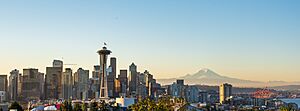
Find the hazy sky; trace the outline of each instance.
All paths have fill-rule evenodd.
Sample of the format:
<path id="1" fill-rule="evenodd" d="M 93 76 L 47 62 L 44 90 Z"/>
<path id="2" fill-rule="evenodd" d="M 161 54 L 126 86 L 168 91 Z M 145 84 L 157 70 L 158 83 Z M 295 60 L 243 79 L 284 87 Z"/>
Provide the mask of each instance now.
<path id="1" fill-rule="evenodd" d="M 153 74 L 155 78 L 167 78 L 183 76 L 188 73 L 194 73 L 203 68 L 208 68 L 223 75 L 243 79 L 266 81 L 273 80 L 296 81 L 300 81 L 300 0 L 222 0 L 218 1 L 210 0 L 109 0 L 90 0 L 86 1 L 78 0 L 22 0 L 18 1 L 6 0 L 1 0 L 0 5 L 0 74 L 7 74 L 14 68 L 21 70 L 24 68 L 38 68 L 41 72 L 45 72 L 45 66 L 51 66 L 53 59 L 59 59 L 64 58 L 65 63 L 79 64 L 75 67 L 81 67 L 92 70 L 93 65 L 98 63 L 98 56 L 96 52 L 102 46 L 103 42 L 107 42 L 108 48 L 112 50 L 112 56 L 117 57 L 118 67 L 122 69 L 127 68 L 133 62 L 138 65 L 138 71 L 148 70 Z"/>

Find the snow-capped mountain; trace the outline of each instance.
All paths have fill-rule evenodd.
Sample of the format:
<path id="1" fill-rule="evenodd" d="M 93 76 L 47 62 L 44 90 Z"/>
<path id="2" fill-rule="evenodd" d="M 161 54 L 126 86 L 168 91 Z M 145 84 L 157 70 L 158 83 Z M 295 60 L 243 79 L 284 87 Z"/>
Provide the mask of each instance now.
<path id="1" fill-rule="evenodd" d="M 229 79 L 226 77 L 220 76 L 220 75 L 210 70 L 205 68 L 206 69 L 202 69 L 197 72 L 198 73 L 192 74 L 193 75 L 188 74 L 185 76 L 184 76 L 180 78 L 187 79 L 220 79 L 224 78 Z"/>
<path id="2" fill-rule="evenodd" d="M 246 87 L 266 87 L 275 86 L 296 84 L 300 84 L 299 82 L 292 82 L 294 83 L 288 82 L 275 83 L 273 82 L 264 82 L 247 80 L 234 78 L 223 76 L 209 69 L 208 69 L 205 68 L 200 70 L 194 74 L 188 74 L 184 76 L 178 78 L 162 79 L 158 79 L 157 81 L 162 84 L 165 85 L 171 84 L 177 80 L 175 79 L 183 79 L 185 80 L 185 84 L 193 85 L 196 84 L 215 85 L 219 85 L 223 83 L 229 83 L 235 86 Z"/>

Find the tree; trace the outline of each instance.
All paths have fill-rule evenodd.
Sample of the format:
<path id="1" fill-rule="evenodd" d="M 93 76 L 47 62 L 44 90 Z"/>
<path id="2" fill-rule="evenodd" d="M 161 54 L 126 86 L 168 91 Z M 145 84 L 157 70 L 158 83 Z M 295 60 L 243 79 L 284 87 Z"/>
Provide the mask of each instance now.
<path id="1" fill-rule="evenodd" d="M 72 105 L 70 101 L 64 101 L 61 107 L 61 110 L 64 111 L 72 111 Z"/>
<path id="2" fill-rule="evenodd" d="M 100 106 L 99 104 L 100 111 L 109 111 L 109 106 L 106 102 L 102 100 L 101 102 L 100 100 Z"/>
<path id="3" fill-rule="evenodd" d="M 116 104 L 118 105 L 113 107 L 113 111 L 121 111 L 121 106 L 120 108 L 119 104 Z"/>
<path id="4" fill-rule="evenodd" d="M 136 104 L 131 105 L 129 108 L 130 109 L 134 111 L 173 111 L 174 109 L 172 108 L 173 104 L 170 100 L 170 98 L 160 98 L 157 103 L 149 98 L 147 98 L 145 99 L 141 101 L 140 101 Z"/>
<path id="5" fill-rule="evenodd" d="M 90 105 L 90 111 L 97 111 L 98 107 L 97 102 L 92 102 Z"/>
<path id="6" fill-rule="evenodd" d="M 23 110 L 22 106 L 18 103 L 17 102 L 13 102 L 10 106 L 9 109 L 17 109 L 17 111 L 23 111 Z"/>
<path id="7" fill-rule="evenodd" d="M 87 108 L 86 103 L 82 103 L 82 108 L 81 106 L 82 110 L 83 111 L 87 111 Z"/>
<path id="8" fill-rule="evenodd" d="M 292 110 L 291 106 L 281 106 L 280 109 L 280 111 L 292 111 Z"/>
<path id="9" fill-rule="evenodd" d="M 76 103 L 73 109 L 73 111 L 82 111 L 82 110 L 79 104 L 77 103 Z"/>
<path id="10" fill-rule="evenodd" d="M 171 101 L 171 98 L 169 97 L 162 97 L 160 98 L 159 98 L 157 106 L 157 110 L 171 111 L 175 110 L 171 107 L 174 105 Z"/>

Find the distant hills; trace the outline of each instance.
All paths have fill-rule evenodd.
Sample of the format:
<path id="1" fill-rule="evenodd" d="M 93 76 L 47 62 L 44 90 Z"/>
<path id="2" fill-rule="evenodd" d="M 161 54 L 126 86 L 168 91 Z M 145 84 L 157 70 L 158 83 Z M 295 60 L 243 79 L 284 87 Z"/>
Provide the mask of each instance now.
<path id="1" fill-rule="evenodd" d="M 242 87 L 259 87 L 259 88 L 276 86 L 295 85 L 300 85 L 300 82 L 294 82 L 276 81 L 271 81 L 267 82 L 255 81 L 240 79 L 228 77 L 220 75 L 209 69 L 202 69 L 197 72 L 198 73 L 192 74 L 188 74 L 184 76 L 178 78 L 160 79 L 156 80 L 163 85 L 166 85 L 171 84 L 177 80 L 175 79 L 183 79 L 185 80 L 185 84 L 194 85 L 218 85 L 222 83 L 229 83 L 233 85 L 233 86 Z"/>

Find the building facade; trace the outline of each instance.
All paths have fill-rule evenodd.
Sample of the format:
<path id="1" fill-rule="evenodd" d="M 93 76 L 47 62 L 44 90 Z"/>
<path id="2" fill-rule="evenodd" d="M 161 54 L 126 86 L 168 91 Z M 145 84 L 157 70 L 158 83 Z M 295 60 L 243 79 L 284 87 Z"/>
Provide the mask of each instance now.
<path id="1" fill-rule="evenodd" d="M 101 80 L 100 75 L 100 65 L 96 65 L 95 64 L 94 69 L 92 72 L 92 78 L 90 79 L 91 81 L 91 87 L 90 87 L 93 94 L 92 95 L 93 98 L 100 98 L 98 97 L 100 92 L 99 93 L 100 89 L 100 78 Z"/>
<path id="2" fill-rule="evenodd" d="M 120 70 L 120 76 L 119 74 L 118 79 L 120 83 L 120 91 L 119 96 L 121 96 L 125 97 L 127 93 L 128 85 L 128 83 L 127 70 Z"/>
<path id="3" fill-rule="evenodd" d="M 43 92 L 44 78 L 44 74 L 39 72 L 38 73 L 38 69 L 28 68 L 30 69 L 23 69 L 23 74 L 21 82 L 21 95 L 20 95 L 22 99 L 27 100 L 38 100 L 43 98 Z"/>
<path id="4" fill-rule="evenodd" d="M 9 95 L 9 99 L 13 101 L 16 101 L 18 96 L 18 77 L 20 73 L 19 74 L 19 70 L 15 69 L 10 72 L 9 81 L 9 85 L 8 90 L 9 94 L 7 95 Z"/>
<path id="5" fill-rule="evenodd" d="M 115 86 L 116 72 L 116 59 L 115 57 L 111 57 L 110 59 L 110 63 L 111 73 L 110 71 L 107 77 L 107 82 L 108 96 L 112 98 L 113 96 L 114 98 L 115 90 Z"/>
<path id="6" fill-rule="evenodd" d="M 222 104 L 226 102 L 226 99 L 230 97 L 231 95 L 232 97 L 232 85 L 227 83 L 223 83 L 225 84 L 221 84 L 219 87 L 219 102 Z"/>
<path id="7" fill-rule="evenodd" d="M 137 96 L 136 95 L 138 80 L 138 76 L 137 67 L 133 62 L 129 67 L 129 82 L 128 80 L 129 84 L 129 95 L 133 96 Z"/>
<path id="8" fill-rule="evenodd" d="M 185 98 L 187 102 L 192 103 L 198 103 L 199 101 L 199 93 L 200 91 L 198 87 L 194 86 L 187 86 L 185 90 Z"/>
<path id="9" fill-rule="evenodd" d="M 175 81 L 172 85 L 171 83 L 169 90 L 170 88 L 170 92 L 171 96 L 178 98 L 184 98 L 185 93 L 184 92 L 184 91 L 186 87 L 184 84 L 184 80 L 176 80 L 176 83 Z"/>
<path id="10" fill-rule="evenodd" d="M 46 99 L 55 99 L 62 98 L 62 80 L 63 66 L 63 62 L 59 60 L 54 60 L 52 64 L 52 67 L 46 67 L 46 72 L 45 89 L 45 93 Z"/>
<path id="11" fill-rule="evenodd" d="M 7 85 L 8 87 L 7 75 L 0 75 L 0 91 L 2 92 L 1 95 L 1 101 L 6 101 L 8 97 L 7 94 L 8 90 Z"/>
<path id="12" fill-rule="evenodd" d="M 63 72 L 62 82 L 63 92 L 63 97 L 64 99 L 68 99 L 72 98 L 73 82 L 72 70 L 70 68 L 66 68 L 65 71 L 66 72 Z"/>
<path id="13" fill-rule="evenodd" d="M 60 87 L 61 85 L 59 81 L 61 80 L 60 78 L 62 74 L 62 68 L 60 67 L 47 67 L 46 70 L 46 90 L 45 88 L 46 95 L 46 99 L 58 99 L 61 91 L 60 92 L 61 87 Z"/>
<path id="14" fill-rule="evenodd" d="M 87 97 L 89 86 L 88 88 L 89 84 L 89 70 L 85 70 L 81 68 L 80 67 L 77 71 L 77 72 L 74 73 L 74 92 L 73 96 L 74 95 L 73 97 L 76 99 L 88 99 L 85 97 Z"/>

